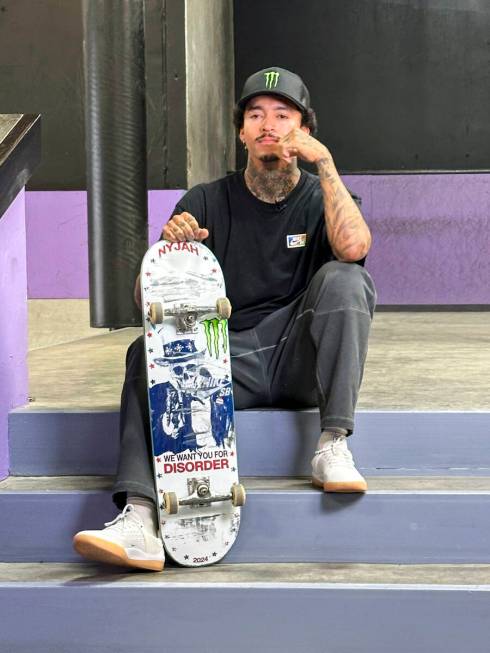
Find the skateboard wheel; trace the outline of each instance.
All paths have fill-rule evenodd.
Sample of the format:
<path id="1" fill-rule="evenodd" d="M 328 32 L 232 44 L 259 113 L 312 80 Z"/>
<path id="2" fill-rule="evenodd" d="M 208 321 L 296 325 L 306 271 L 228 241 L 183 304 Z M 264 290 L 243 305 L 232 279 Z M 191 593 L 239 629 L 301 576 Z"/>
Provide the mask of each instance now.
<path id="1" fill-rule="evenodd" d="M 165 509 L 168 514 L 177 514 L 179 506 L 179 502 L 176 493 L 172 492 L 165 492 L 164 495 L 164 501 Z"/>
<path id="2" fill-rule="evenodd" d="M 232 309 L 231 304 L 228 298 L 224 297 L 225 298 L 219 298 L 216 303 L 216 310 L 220 318 L 228 319 L 231 315 Z"/>
<path id="3" fill-rule="evenodd" d="M 150 308 L 149 315 L 150 319 L 153 324 L 160 324 L 163 320 L 163 307 L 161 303 L 155 302 L 156 303 L 151 303 Z"/>
<path id="4" fill-rule="evenodd" d="M 245 487 L 241 484 L 237 483 L 232 486 L 231 490 L 232 500 L 232 505 L 235 507 L 239 507 L 244 505 L 246 500 L 246 494 Z"/>

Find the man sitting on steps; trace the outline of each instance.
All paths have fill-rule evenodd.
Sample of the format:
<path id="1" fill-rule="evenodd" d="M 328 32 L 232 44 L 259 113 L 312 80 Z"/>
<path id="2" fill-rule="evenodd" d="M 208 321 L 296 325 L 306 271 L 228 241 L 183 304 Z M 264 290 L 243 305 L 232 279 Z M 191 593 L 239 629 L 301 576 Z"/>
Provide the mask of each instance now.
<path id="1" fill-rule="evenodd" d="M 209 184 L 199 184 L 182 196 L 161 236 L 172 242 L 190 240 L 203 241 L 214 253 L 223 269 L 228 296 L 234 309 L 229 324 L 235 409 L 272 406 L 293 408 L 319 406 L 320 418 L 319 440 L 312 461 L 312 483 L 328 492 L 365 492 L 368 485 L 355 466 L 346 442 L 354 427 L 354 413 L 361 382 L 376 294 L 372 279 L 362 265 L 372 242 L 370 232 L 356 203 L 338 175 L 331 152 L 315 138 L 316 116 L 310 105 L 309 92 L 299 76 L 281 68 L 267 68 L 248 77 L 235 110 L 235 124 L 240 139 L 248 153 L 247 168 Z M 119 565 L 156 570 L 163 569 L 164 553 L 158 530 L 149 423 L 144 344 L 141 336 L 129 348 L 126 361 L 126 374 L 121 403 L 121 448 L 113 500 L 123 512 L 103 529 L 78 533 L 73 540 L 76 551 L 88 558 Z M 316 165 L 318 176 L 298 168 L 297 158 Z M 138 282 L 134 297 L 140 301 Z"/>

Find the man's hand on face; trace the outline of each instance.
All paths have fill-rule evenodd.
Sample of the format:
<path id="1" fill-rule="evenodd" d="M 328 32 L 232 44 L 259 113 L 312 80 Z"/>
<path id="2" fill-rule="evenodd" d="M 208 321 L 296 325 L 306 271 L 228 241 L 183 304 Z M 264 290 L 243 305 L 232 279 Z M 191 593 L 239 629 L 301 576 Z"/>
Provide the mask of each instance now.
<path id="1" fill-rule="evenodd" d="M 301 128 L 295 128 L 281 138 L 273 148 L 275 154 L 281 159 L 290 163 L 293 157 L 297 157 L 302 160 L 312 163 L 316 163 L 323 159 L 333 160 L 329 150 L 321 143 Z"/>
<path id="2" fill-rule="evenodd" d="M 196 219 L 189 212 L 184 212 L 173 216 L 164 227 L 161 236 L 162 238 L 171 242 L 194 241 L 201 241 L 205 239 L 209 236 L 209 230 L 200 227 Z"/>

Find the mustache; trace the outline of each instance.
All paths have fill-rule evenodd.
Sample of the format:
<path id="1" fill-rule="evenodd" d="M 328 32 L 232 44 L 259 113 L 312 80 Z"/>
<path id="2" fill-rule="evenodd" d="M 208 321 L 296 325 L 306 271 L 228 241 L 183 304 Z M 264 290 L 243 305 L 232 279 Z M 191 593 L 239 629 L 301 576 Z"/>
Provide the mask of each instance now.
<path id="1" fill-rule="evenodd" d="M 256 139 L 256 142 L 260 142 L 266 138 L 270 138 L 274 139 L 277 143 L 280 140 L 279 137 L 274 134 L 267 134 L 261 136 Z"/>

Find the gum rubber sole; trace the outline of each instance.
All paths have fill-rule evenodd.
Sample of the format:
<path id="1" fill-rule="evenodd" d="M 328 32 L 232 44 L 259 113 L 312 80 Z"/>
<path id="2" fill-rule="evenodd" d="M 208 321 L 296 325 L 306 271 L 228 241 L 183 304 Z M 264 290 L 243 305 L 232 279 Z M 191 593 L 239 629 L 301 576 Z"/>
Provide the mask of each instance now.
<path id="1" fill-rule="evenodd" d="M 325 492 L 342 493 L 364 493 L 368 490 L 366 481 L 342 482 L 322 482 L 312 476 L 312 484 Z"/>
<path id="2" fill-rule="evenodd" d="M 164 566 L 164 561 L 156 560 L 137 560 L 129 558 L 124 548 L 118 545 L 96 537 L 83 534 L 79 534 L 74 537 L 73 544 L 75 551 L 87 559 L 112 565 L 155 571 L 162 571 Z"/>

